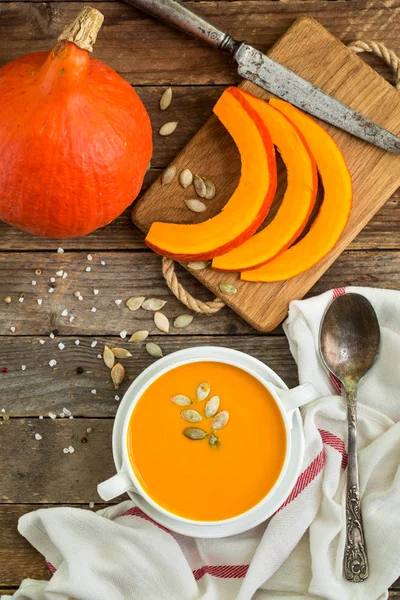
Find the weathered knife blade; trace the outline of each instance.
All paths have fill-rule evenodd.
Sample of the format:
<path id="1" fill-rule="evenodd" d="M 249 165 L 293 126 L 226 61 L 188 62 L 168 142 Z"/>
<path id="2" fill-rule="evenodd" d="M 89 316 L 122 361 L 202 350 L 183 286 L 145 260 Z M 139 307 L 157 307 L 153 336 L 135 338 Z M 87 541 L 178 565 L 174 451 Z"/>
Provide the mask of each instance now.
<path id="1" fill-rule="evenodd" d="M 270 58 L 243 42 L 235 40 L 224 31 L 199 15 L 187 5 L 183 5 L 177 0 L 126 0 L 131 4 L 193 36 L 197 37 L 217 48 L 231 54 L 239 66 L 238 71 L 241 76 L 255 83 L 264 89 L 321 119 L 364 140 L 393 153 L 400 154 L 400 138 L 362 115 Z"/>

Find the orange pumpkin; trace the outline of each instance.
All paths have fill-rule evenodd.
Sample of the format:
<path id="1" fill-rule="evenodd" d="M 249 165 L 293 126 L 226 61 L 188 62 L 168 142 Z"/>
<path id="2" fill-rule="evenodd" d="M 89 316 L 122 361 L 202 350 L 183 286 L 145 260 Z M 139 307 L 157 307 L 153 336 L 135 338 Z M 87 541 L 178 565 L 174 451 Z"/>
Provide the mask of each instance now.
<path id="1" fill-rule="evenodd" d="M 260 225 L 268 212 L 276 190 L 276 165 L 274 149 L 269 132 L 257 113 L 247 104 L 239 90 L 231 87 L 226 89 L 212 110 L 230 134 L 238 148 L 241 158 L 241 174 L 239 182 L 234 192 L 220 213 L 204 222 L 193 224 L 180 224 L 157 222 L 152 224 L 145 241 L 148 246 L 161 254 L 182 261 L 207 260 L 226 252 L 250 238 Z"/>
<path id="2" fill-rule="evenodd" d="M 134 200 L 139 193 L 152 152 L 151 124 L 143 104 L 131 86 L 109 67 L 97 60 L 88 58 L 103 18 L 100 12 L 86 7 L 72 24 L 63 31 L 53 51 L 27 55 L 4 66 L 0 71 L 0 219 L 22 230 L 43 237 L 69 238 L 84 235 L 111 222 Z"/>
<path id="3" fill-rule="evenodd" d="M 223 255 L 213 259 L 212 266 L 215 270 L 226 271 L 242 271 L 256 267 L 270 260 L 288 247 L 299 235 L 304 228 L 311 214 L 316 198 L 318 183 L 316 165 L 303 136 L 297 128 L 281 113 L 266 102 L 242 90 L 237 90 L 244 96 L 245 100 L 259 115 L 270 132 L 273 143 L 280 153 L 287 170 L 287 186 L 283 200 L 273 220 L 264 228 L 238 247 Z"/>

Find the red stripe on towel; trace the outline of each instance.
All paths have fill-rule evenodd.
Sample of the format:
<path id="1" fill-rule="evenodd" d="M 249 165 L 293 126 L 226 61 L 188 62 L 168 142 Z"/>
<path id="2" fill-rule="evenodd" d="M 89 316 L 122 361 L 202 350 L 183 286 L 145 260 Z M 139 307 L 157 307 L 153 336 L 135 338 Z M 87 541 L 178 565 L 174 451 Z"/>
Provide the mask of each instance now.
<path id="1" fill-rule="evenodd" d="M 276 514 L 295 499 L 315 478 L 322 470 L 324 465 L 324 454 L 323 449 L 307 468 L 302 472 L 298 478 L 294 487 L 286 500 L 278 509 L 275 514 Z"/>
<path id="2" fill-rule="evenodd" d="M 341 466 L 344 470 L 347 467 L 348 457 L 343 440 L 338 437 L 330 432 L 325 430 L 319 429 L 320 434 L 323 442 L 324 443 L 330 446 L 339 452 L 342 456 L 342 461 Z"/>
<path id="3" fill-rule="evenodd" d="M 196 581 L 200 580 L 205 574 L 220 578 L 243 578 L 246 574 L 250 565 L 232 565 L 218 566 L 206 565 L 192 571 Z"/>

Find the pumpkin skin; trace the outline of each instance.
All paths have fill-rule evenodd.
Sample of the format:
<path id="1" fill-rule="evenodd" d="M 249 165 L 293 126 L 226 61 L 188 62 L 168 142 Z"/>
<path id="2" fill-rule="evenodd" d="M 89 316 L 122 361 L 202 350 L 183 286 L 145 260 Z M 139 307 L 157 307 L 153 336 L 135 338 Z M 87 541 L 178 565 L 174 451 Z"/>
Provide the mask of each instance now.
<path id="1" fill-rule="evenodd" d="M 111 222 L 134 200 L 139 193 L 152 152 L 151 124 L 147 112 L 133 88 L 114 71 L 98 60 L 89 58 L 88 52 L 67 41 L 60 41 L 52 51 L 27 55 L 0 68 L 0 219 L 24 231 L 43 237 L 64 238 L 83 236 Z"/>

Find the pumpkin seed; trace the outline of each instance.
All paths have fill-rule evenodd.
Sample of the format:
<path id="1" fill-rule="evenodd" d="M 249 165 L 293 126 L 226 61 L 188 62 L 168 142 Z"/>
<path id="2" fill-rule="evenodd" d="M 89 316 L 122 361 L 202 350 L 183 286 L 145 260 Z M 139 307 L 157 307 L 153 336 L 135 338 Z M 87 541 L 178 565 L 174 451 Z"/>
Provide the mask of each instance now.
<path id="1" fill-rule="evenodd" d="M 220 404 L 220 400 L 219 396 L 214 396 L 209 400 L 208 400 L 205 406 L 205 417 L 208 418 L 214 416 L 217 412 Z"/>
<path id="2" fill-rule="evenodd" d="M 110 369 L 112 369 L 114 365 L 115 361 L 115 357 L 111 349 L 106 345 L 104 346 L 103 355 L 103 359 L 106 366 Z"/>
<path id="3" fill-rule="evenodd" d="M 206 185 L 203 179 L 199 176 L 195 174 L 193 182 L 194 186 L 196 192 L 199 197 L 204 198 L 206 197 L 207 191 Z"/>
<path id="4" fill-rule="evenodd" d="M 191 324 L 193 320 L 194 316 L 189 314 L 182 314 L 175 318 L 173 326 L 175 327 L 173 328 L 184 328 Z"/>
<path id="5" fill-rule="evenodd" d="M 202 270 L 206 268 L 209 264 L 209 262 L 207 261 L 201 261 L 197 262 L 189 262 L 187 265 L 189 269 L 194 270 Z"/>
<path id="6" fill-rule="evenodd" d="M 158 311 L 162 309 L 165 305 L 167 302 L 163 300 L 156 298 L 149 298 L 143 302 L 142 307 L 144 310 L 153 311 Z"/>
<path id="7" fill-rule="evenodd" d="M 162 136 L 168 136 L 172 134 L 175 130 L 177 128 L 178 122 L 168 122 L 164 124 L 163 124 L 159 130 L 159 134 Z"/>
<path id="8" fill-rule="evenodd" d="M 198 401 L 202 401 L 202 400 L 206 399 L 210 392 L 210 384 L 208 381 L 200 384 L 197 388 L 196 393 Z"/>
<path id="9" fill-rule="evenodd" d="M 193 423 L 198 422 L 202 420 L 202 416 L 195 410 L 191 409 L 181 410 L 181 417 L 185 420 Z"/>
<path id="10" fill-rule="evenodd" d="M 215 185 L 211 180 L 206 178 L 205 180 L 204 178 L 204 182 L 206 189 L 205 199 L 209 200 L 213 199 L 216 193 L 216 189 Z"/>
<path id="11" fill-rule="evenodd" d="M 229 415 L 228 411 L 224 410 L 217 414 L 214 418 L 212 422 L 212 429 L 217 430 L 218 430 L 224 427 L 227 423 L 229 419 Z"/>
<path id="12" fill-rule="evenodd" d="M 184 199 L 184 201 L 187 207 L 192 211 L 198 213 L 204 212 L 207 208 L 205 204 L 199 200 L 195 199 Z"/>
<path id="13" fill-rule="evenodd" d="M 163 173 L 161 179 L 161 183 L 162 185 L 166 185 L 172 182 L 176 175 L 177 170 L 176 166 L 169 166 Z"/>
<path id="14" fill-rule="evenodd" d="M 132 297 L 127 300 L 126 305 L 129 309 L 129 310 L 134 311 L 140 308 L 145 300 L 145 296 L 140 296 L 136 297 Z"/>
<path id="15" fill-rule="evenodd" d="M 147 330 L 139 330 L 135 332 L 134 332 L 128 341 L 129 342 L 131 342 L 138 343 L 143 341 L 148 337 L 149 333 Z"/>
<path id="16" fill-rule="evenodd" d="M 150 356 L 154 357 L 155 358 L 159 358 L 163 356 L 160 346 L 152 342 L 150 342 L 146 344 L 146 350 Z"/>
<path id="17" fill-rule="evenodd" d="M 111 370 L 111 376 L 114 386 L 115 390 L 117 390 L 120 386 L 124 380 L 125 376 L 125 369 L 121 363 L 116 363 Z"/>
<path id="18" fill-rule="evenodd" d="M 235 285 L 227 282 L 223 282 L 219 284 L 219 288 L 221 292 L 232 295 L 237 293 L 237 289 Z"/>
<path id="19" fill-rule="evenodd" d="M 169 333 L 169 328 L 170 326 L 168 318 L 162 313 L 160 312 L 155 312 L 154 317 L 154 322 L 157 328 L 161 331 L 167 333 Z"/>
<path id="20" fill-rule="evenodd" d="M 200 440 L 205 438 L 208 434 L 203 430 L 199 428 L 192 427 L 188 427 L 183 430 L 183 432 L 184 436 L 192 440 Z"/>
<path id="21" fill-rule="evenodd" d="M 178 406 L 187 406 L 191 404 L 191 401 L 187 396 L 183 395 L 176 395 L 171 398 L 171 401 Z"/>
<path id="22" fill-rule="evenodd" d="M 161 96 L 159 105 L 161 110 L 165 110 L 170 106 L 172 99 L 172 91 L 171 87 L 170 87 L 165 90 Z"/>
<path id="23" fill-rule="evenodd" d="M 220 445 L 220 441 L 216 434 L 214 433 L 212 433 L 209 440 L 209 444 L 212 446 L 218 447 Z"/>
<path id="24" fill-rule="evenodd" d="M 132 354 L 127 350 L 123 348 L 112 348 L 112 353 L 113 353 L 115 357 L 122 359 L 125 358 L 132 357 Z"/>
<path id="25" fill-rule="evenodd" d="M 192 184 L 193 180 L 193 175 L 191 171 L 186 168 L 180 172 L 179 181 L 182 187 L 185 188 L 189 187 Z"/>

